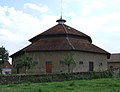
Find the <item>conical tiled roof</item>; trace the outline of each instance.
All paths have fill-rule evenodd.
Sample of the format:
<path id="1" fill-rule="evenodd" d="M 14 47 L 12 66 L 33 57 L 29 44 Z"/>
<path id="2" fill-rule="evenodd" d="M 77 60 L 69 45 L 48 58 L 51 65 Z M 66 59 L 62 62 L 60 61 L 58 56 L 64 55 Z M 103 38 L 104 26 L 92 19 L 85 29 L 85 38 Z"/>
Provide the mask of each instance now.
<path id="1" fill-rule="evenodd" d="M 84 52 L 99 53 L 103 54 L 110 55 L 108 52 L 92 44 L 92 42 L 91 38 L 87 35 L 75 29 L 64 24 L 58 24 L 53 27 L 38 35 L 30 39 L 29 41 L 33 43 L 28 46 L 24 48 L 16 53 L 10 56 L 13 57 L 15 55 L 19 54 L 23 52 L 33 52 L 34 50 L 34 52 L 38 51 L 36 52 L 43 51 L 80 51 Z"/>
<path id="2" fill-rule="evenodd" d="M 53 27 L 38 35 L 29 40 L 30 42 L 34 42 L 42 38 L 48 38 L 59 37 L 63 37 L 70 36 L 68 37 L 72 36 L 80 38 L 83 38 L 91 42 L 92 42 L 91 38 L 87 35 L 71 27 L 64 24 L 59 24 Z"/>

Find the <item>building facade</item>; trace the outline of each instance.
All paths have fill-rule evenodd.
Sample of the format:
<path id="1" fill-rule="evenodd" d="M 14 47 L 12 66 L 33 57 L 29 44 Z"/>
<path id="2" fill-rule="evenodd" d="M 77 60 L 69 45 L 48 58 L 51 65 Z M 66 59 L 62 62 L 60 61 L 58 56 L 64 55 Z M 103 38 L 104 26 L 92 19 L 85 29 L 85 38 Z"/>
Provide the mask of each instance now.
<path id="1" fill-rule="evenodd" d="M 23 54 L 27 54 L 31 56 L 33 59 L 34 66 L 31 69 L 27 70 L 27 73 L 37 74 L 50 73 L 61 73 L 68 72 L 67 66 L 64 62 L 65 58 L 70 56 L 74 59 L 75 63 L 75 64 L 70 65 L 71 71 L 72 72 L 78 72 L 97 71 L 103 71 L 107 69 L 107 60 L 110 56 L 110 53 L 100 48 L 93 44 L 92 43 L 92 38 L 87 35 L 63 23 L 67 22 L 61 18 L 62 19 L 57 20 L 58 24 L 42 33 L 34 37 L 29 40 L 31 43 L 30 45 L 17 52 L 12 55 L 11 54 L 13 65 L 15 66 L 17 59 L 21 57 Z M 20 72 L 20 73 L 24 73 L 22 68 Z M 14 72 L 16 72 L 15 70 Z"/>
<path id="2" fill-rule="evenodd" d="M 110 60 L 109 58 L 108 60 L 107 64 L 108 62 L 108 66 L 109 70 L 111 68 L 120 68 L 120 53 L 114 53 L 116 54 L 111 54 Z"/>
<path id="3" fill-rule="evenodd" d="M 4 64 L 1 65 L 2 74 L 6 75 L 11 74 L 13 66 L 7 61 L 5 61 Z"/>

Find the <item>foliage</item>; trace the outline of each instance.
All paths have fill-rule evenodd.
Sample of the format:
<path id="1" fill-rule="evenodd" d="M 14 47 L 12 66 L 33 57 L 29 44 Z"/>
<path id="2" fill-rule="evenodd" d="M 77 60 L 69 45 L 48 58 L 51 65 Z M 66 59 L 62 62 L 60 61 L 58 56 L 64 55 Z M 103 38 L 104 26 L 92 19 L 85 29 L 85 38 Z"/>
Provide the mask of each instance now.
<path id="1" fill-rule="evenodd" d="M 9 54 L 7 50 L 3 47 L 0 47 L 0 64 L 5 64 L 3 63 L 9 59 Z"/>
<path id="2" fill-rule="evenodd" d="M 71 86 L 75 86 L 75 82 L 73 81 L 68 85 Z"/>
<path id="3" fill-rule="evenodd" d="M 33 61 L 32 57 L 30 57 L 30 56 L 26 54 L 21 57 L 23 65 L 25 68 L 25 75 L 28 68 L 29 69 L 30 69 L 32 65 Z"/>
<path id="4" fill-rule="evenodd" d="M 33 61 L 32 57 L 26 54 L 23 55 L 18 59 L 14 62 L 16 62 L 15 66 L 17 70 L 17 73 L 19 73 L 19 69 L 24 67 L 25 69 L 25 75 L 28 68 L 29 69 L 30 69 L 33 63 Z"/>
<path id="5" fill-rule="evenodd" d="M 20 58 L 15 61 L 16 62 L 15 67 L 17 70 L 17 74 L 19 74 L 20 67 L 21 69 L 23 66 L 22 59 Z"/>
<path id="6" fill-rule="evenodd" d="M 73 58 L 73 56 L 69 55 L 71 56 L 67 56 L 64 60 L 65 66 L 66 64 L 68 68 L 68 72 L 69 74 L 71 70 L 70 69 L 70 65 L 75 64 L 75 62 Z"/>
<path id="7" fill-rule="evenodd" d="M 120 79 L 118 78 L 105 78 L 107 79 L 102 79 L 86 80 L 74 80 L 74 82 L 72 81 L 55 82 L 49 83 L 33 83 L 27 84 L 29 83 L 17 84 L 1 85 L 0 86 L 0 92 L 120 92 Z"/>
<path id="8" fill-rule="evenodd" d="M 0 46 L 0 65 L 4 64 L 4 62 L 8 61 L 9 57 L 9 54 L 7 50 L 2 46 L 1 48 Z M 2 70 L 0 66 L 0 72 L 2 75 Z"/>

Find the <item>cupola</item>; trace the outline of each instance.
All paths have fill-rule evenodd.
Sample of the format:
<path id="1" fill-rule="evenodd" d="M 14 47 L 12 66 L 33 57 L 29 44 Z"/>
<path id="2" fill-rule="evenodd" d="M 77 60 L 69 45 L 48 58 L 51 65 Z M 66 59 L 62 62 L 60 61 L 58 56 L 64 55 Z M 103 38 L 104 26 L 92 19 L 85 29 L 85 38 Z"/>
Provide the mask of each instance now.
<path id="1" fill-rule="evenodd" d="M 63 17 L 61 16 L 62 17 L 55 22 L 58 22 L 58 24 L 63 24 L 67 21 L 61 18 Z"/>

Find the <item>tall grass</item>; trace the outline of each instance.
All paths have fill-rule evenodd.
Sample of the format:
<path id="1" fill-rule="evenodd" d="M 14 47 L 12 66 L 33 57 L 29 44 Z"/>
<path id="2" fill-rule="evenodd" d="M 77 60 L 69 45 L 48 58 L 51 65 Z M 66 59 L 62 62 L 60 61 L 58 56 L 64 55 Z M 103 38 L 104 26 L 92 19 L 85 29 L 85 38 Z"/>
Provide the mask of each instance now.
<path id="1" fill-rule="evenodd" d="M 1 85 L 0 86 L 0 92 L 120 92 L 120 78 L 108 78 L 104 79 L 100 79 L 86 80 L 77 80 L 67 81 L 59 82 L 43 83 L 29 83 L 17 84 Z"/>

